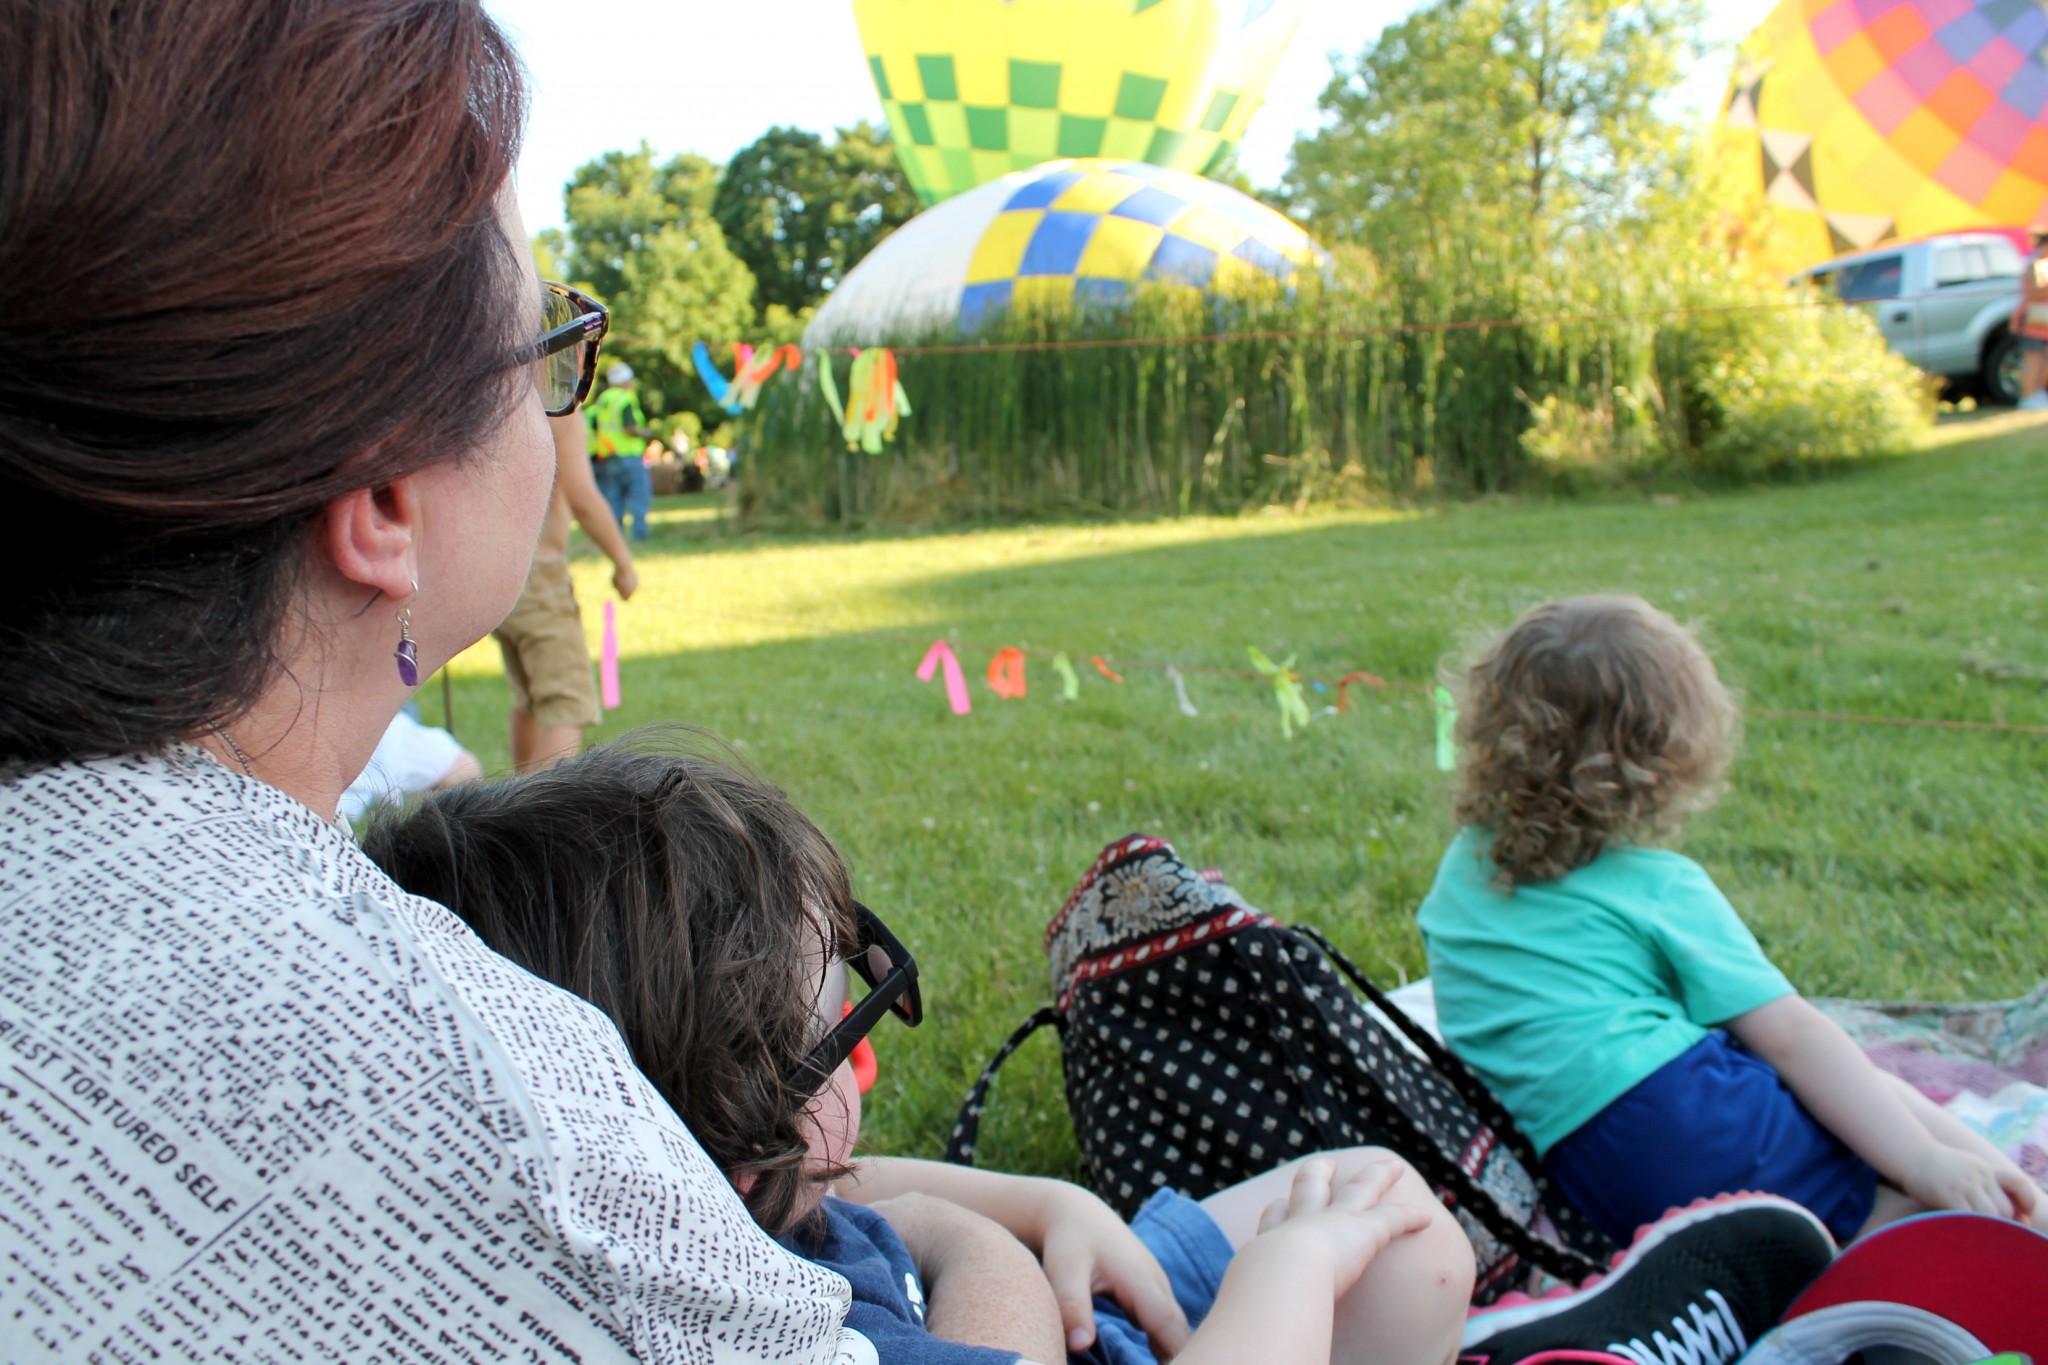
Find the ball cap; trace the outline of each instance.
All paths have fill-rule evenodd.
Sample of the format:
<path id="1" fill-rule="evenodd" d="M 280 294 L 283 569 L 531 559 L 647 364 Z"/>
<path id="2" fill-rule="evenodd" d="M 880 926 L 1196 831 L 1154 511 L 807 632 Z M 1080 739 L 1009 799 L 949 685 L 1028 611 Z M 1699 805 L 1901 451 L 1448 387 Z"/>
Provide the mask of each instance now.
<path id="1" fill-rule="evenodd" d="M 1853 1242 L 1786 1310 L 1778 1327 L 1743 1357 L 1745 1365 L 1796 1365 L 1882 1347 L 1910 1348 L 1910 1359 L 1981 1362 L 1994 1352 L 2018 1351 L 2048 1361 L 2048 1322 L 2040 1312 L 2039 1286 L 2048 1283 L 2048 1236 L 2011 1220 L 1970 1213 L 1945 1212 L 1919 1215 L 1886 1226 Z"/>
<path id="2" fill-rule="evenodd" d="M 623 362 L 619 362 L 610 366 L 606 372 L 606 380 L 609 384 L 618 385 L 630 382 L 634 379 L 634 372 L 631 366 Z"/>

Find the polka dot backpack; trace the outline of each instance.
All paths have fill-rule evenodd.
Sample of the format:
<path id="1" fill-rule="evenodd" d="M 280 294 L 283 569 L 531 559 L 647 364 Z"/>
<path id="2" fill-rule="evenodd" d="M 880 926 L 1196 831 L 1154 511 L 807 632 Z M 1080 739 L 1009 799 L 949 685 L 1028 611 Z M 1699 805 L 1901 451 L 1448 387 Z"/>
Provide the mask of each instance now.
<path id="1" fill-rule="evenodd" d="M 1283 926 L 1245 903 L 1215 872 L 1192 869 L 1164 840 L 1134 834 L 1107 847 L 1049 926 L 1045 938 L 1057 1004 L 1036 1014 L 1005 1043 L 969 1092 L 947 1147 L 947 1160 L 972 1165 L 980 1118 L 996 1071 L 1033 1031 L 1051 1024 L 1061 1037 L 1065 1087 L 1091 1186 L 1126 1219 L 1162 1185 L 1199 1199 L 1306 1153 L 1361 1144 L 1383 1145 L 1401 1154 L 1429 1181 L 1472 1239 L 1479 1265 L 1475 1304 L 1528 1286 L 1536 1271 L 1573 1284 L 1598 1271 L 1611 1246 L 1545 1180 L 1528 1141 L 1485 1087 L 1428 1032 L 1412 1022 L 1317 931 Z"/>

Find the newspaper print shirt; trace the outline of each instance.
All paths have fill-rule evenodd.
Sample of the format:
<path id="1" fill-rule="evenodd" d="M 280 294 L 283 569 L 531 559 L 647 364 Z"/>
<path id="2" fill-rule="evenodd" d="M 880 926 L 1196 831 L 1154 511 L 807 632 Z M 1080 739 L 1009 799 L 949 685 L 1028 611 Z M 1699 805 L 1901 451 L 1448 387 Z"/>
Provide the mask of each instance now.
<path id="1" fill-rule="evenodd" d="M 165 756 L 69 764 L 0 783 L 0 1360 L 126 1361 L 812 1362 L 868 1365 L 874 1350 L 842 1326 L 849 1296 L 843 1279 L 786 1253 L 755 1226 L 720 1174 L 633 1065 L 613 1026 L 594 1010 L 493 955 L 446 909 L 400 892 L 341 831 L 280 792 L 184 747 Z"/>

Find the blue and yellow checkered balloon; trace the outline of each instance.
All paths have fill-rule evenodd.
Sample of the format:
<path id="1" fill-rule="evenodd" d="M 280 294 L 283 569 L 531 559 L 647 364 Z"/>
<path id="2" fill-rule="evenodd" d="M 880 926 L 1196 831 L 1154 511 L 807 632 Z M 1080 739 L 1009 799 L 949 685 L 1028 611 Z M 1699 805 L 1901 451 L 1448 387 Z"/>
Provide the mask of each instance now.
<path id="1" fill-rule="evenodd" d="M 855 17 L 899 157 L 915 190 L 928 206 L 1009 173 L 1058 158 L 1099 157 L 1135 160 L 1202 174 L 1211 171 L 1237 142 L 1262 99 L 1297 25 L 1300 0 L 854 0 Z"/>
<path id="2" fill-rule="evenodd" d="M 1226 294 L 1288 282 L 1302 269 L 1318 269 L 1324 256 L 1300 226 L 1248 196 L 1200 177 L 1141 162 L 1067 159 L 1011 175 L 930 209 L 888 237 L 829 295 L 806 339 L 809 344 L 866 344 L 915 326 L 954 319 L 967 332 L 1002 309 L 1114 303 L 1147 284 Z"/>
<path id="3" fill-rule="evenodd" d="M 1289 275 L 1315 259 L 1315 247 L 1300 228 L 1262 204 L 1224 186 L 1143 163 L 1097 161 L 1047 168 L 1014 189 L 984 232 L 970 262 L 961 303 L 961 322 L 970 327 L 991 309 L 1075 300 L 1100 302 L 1120 300 L 1135 283 L 1154 282 L 1222 293 Z"/>

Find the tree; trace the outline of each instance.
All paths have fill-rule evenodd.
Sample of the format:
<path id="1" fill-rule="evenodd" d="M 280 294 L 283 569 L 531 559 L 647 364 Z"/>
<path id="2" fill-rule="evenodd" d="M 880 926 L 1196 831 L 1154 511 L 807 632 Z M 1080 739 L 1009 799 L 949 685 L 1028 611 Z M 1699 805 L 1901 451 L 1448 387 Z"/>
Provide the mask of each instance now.
<path id="1" fill-rule="evenodd" d="M 881 239 L 920 209 L 898 165 L 885 131 L 864 122 L 839 130 L 829 145 L 817 134 L 789 127 L 775 127 L 733 156 L 717 186 L 711 209 L 733 251 L 746 263 L 756 279 L 756 305 L 765 313 L 777 305 L 796 315 L 817 303 Z"/>
<path id="2" fill-rule="evenodd" d="M 546 228 L 534 234 L 531 243 L 536 271 L 542 280 L 566 280 L 570 272 L 563 267 L 569 251 L 567 236 L 561 229 Z"/>
<path id="3" fill-rule="evenodd" d="M 710 211 L 717 175 L 715 166 L 701 158 L 684 154 L 658 164 L 644 142 L 636 152 L 608 152 L 578 169 L 565 189 L 565 232 L 542 237 L 567 276 L 613 309 L 606 353 L 631 363 L 639 377 L 643 401 L 651 414 L 674 414 L 690 408 L 713 413 L 690 360 L 691 343 L 701 339 L 716 351 L 746 334 L 754 322 L 752 274 L 731 250 Z"/>
<path id="4" fill-rule="evenodd" d="M 1611 224 L 1631 213 L 1676 163 L 1679 133 L 1658 106 L 1700 51 L 1701 0 L 1435 0 L 1385 31 L 1330 82 L 1319 101 L 1326 126 L 1295 144 L 1285 185 L 1292 208 L 1328 239 L 1382 242 L 1391 238 L 1432 239 L 1486 217 L 1526 225 L 1538 236 Z"/>

